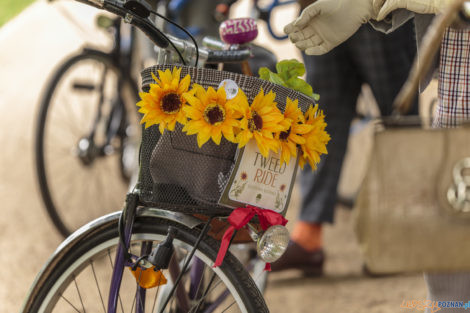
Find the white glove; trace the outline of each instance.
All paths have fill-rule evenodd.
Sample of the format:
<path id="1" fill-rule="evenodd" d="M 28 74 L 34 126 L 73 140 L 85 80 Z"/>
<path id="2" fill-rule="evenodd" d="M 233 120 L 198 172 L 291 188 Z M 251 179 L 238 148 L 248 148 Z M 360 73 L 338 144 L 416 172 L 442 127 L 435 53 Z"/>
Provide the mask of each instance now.
<path id="1" fill-rule="evenodd" d="M 400 8 L 422 14 L 436 14 L 440 13 L 449 5 L 452 0 L 386 0 L 379 12 L 377 16 L 377 20 L 381 20 L 385 18 L 388 14 L 395 10 Z"/>
<path id="2" fill-rule="evenodd" d="M 355 33 L 360 26 L 376 16 L 384 0 L 319 0 L 304 9 L 299 17 L 294 21 L 286 26 L 284 30 L 294 44 L 308 55 L 318 55 L 326 53 L 346 40 Z"/>

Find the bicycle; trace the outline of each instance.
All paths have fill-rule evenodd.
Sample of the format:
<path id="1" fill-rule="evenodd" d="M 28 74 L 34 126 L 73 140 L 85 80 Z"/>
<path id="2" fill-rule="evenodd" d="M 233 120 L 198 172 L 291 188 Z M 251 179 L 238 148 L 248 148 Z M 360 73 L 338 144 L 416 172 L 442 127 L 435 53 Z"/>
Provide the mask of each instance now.
<path id="1" fill-rule="evenodd" d="M 143 68 L 142 63 L 154 58 L 153 47 L 140 37 L 133 27 L 127 27 L 121 23 L 120 18 L 114 19 L 101 15 L 96 20 L 98 27 L 112 34 L 113 44 L 111 51 L 103 51 L 87 46 L 82 49 L 59 65 L 44 88 L 35 129 L 35 165 L 41 196 L 48 214 L 55 227 L 62 236 L 66 237 L 85 223 L 106 213 L 120 204 L 124 199 L 115 195 L 123 195 L 129 186 L 133 186 L 137 178 L 137 159 L 140 131 L 138 124 L 138 115 L 134 105 L 138 98 L 138 83 L 133 70 Z M 251 46 L 253 55 L 249 60 L 250 65 L 256 72 L 259 67 L 266 66 L 272 69 L 277 60 L 269 50 L 258 46 Z M 235 62 L 226 65 L 226 71 L 241 72 L 240 65 Z M 211 42 L 219 45 L 217 49 L 225 48 L 219 41 L 212 38 Z M 111 92 L 115 89 L 120 90 L 118 95 Z M 92 190 L 100 190 L 106 194 L 97 193 Z M 88 202 L 84 211 L 83 200 Z M 74 183 L 64 185 L 64 180 Z M 106 172 L 114 175 L 101 175 Z M 97 198 L 98 202 L 88 201 Z"/>
<path id="2" fill-rule="evenodd" d="M 145 307 L 160 312 L 210 312 L 237 309 L 243 312 L 268 312 L 262 294 L 247 271 L 229 251 L 218 268 L 212 268 L 218 254 L 220 231 L 224 231 L 227 224 L 224 222 L 231 210 L 199 199 L 192 194 L 182 193 L 179 185 L 163 183 L 156 185 L 151 181 L 149 164 L 155 143 L 170 138 L 158 135 L 158 128 L 150 128 L 143 132 L 143 144 L 140 150 L 140 172 L 139 183 L 135 191 L 128 194 L 123 211 L 109 214 L 82 227 L 61 244 L 36 278 L 24 303 L 22 312 L 64 312 L 67 308 L 74 311 L 101 310 L 114 313 L 119 306 L 123 312 L 125 302 L 130 311 L 145 312 Z M 79 1 L 114 13 L 141 30 L 159 47 L 158 61 L 164 64 L 172 64 L 176 60 L 184 64 L 188 62 L 200 63 L 242 61 L 250 56 L 250 50 L 234 50 L 214 51 L 198 48 L 196 44 L 165 35 L 151 24 L 145 7 L 138 1 L 123 2 L 111 0 L 93 1 L 81 0 Z M 281 255 L 289 240 L 285 228 L 277 225 L 262 232 L 258 223 L 250 223 L 232 235 L 227 244 L 256 239 L 258 251 L 265 261 L 271 262 Z M 156 288 L 148 289 L 141 286 L 143 272 L 149 269 L 153 273 L 153 269 L 163 270 L 154 281 Z M 199 74 L 204 78 L 207 74 L 222 75 L 218 71 L 194 67 L 185 69 L 191 71 L 193 77 Z M 149 75 L 155 70 L 151 68 L 142 72 L 144 91 L 152 81 Z M 311 104 L 311 99 L 291 90 L 289 94 Z M 222 160 L 218 160 L 211 164 L 215 166 L 223 162 L 230 167 L 232 163 Z M 124 276 L 125 267 L 129 267 L 134 275 Z M 168 156 L 170 162 L 188 162 Z M 107 306 L 104 299 L 105 293 L 109 294 Z M 162 65 L 161 69 L 174 67 L 174 65 Z M 196 168 L 196 163 L 189 165 L 188 169 Z M 254 78 L 246 84 L 261 80 Z M 286 91 L 284 87 L 275 85 L 280 90 Z M 79 288 L 84 284 L 88 287 L 84 290 Z M 221 180 L 220 175 L 211 179 Z M 236 74 L 225 72 L 231 77 Z M 148 191 L 157 188 L 154 193 Z M 179 198 L 173 199 L 176 194 Z"/>
<path id="3" fill-rule="evenodd" d="M 97 17 L 97 26 L 113 35 L 113 48 L 108 52 L 86 47 L 60 64 L 45 87 L 39 108 L 35 132 L 35 165 L 41 196 L 47 211 L 56 229 L 65 237 L 89 220 L 103 215 L 103 208 L 111 208 L 121 204 L 124 199 L 115 196 L 124 194 L 135 171 L 140 132 L 134 104 L 138 98 L 138 84 L 132 72 L 135 60 L 136 42 L 135 30 L 131 28 L 127 29 L 128 33 L 123 34 L 120 18 L 112 19 L 103 15 Z M 83 201 L 91 198 L 98 199 L 97 203 L 87 202 L 88 211 L 83 211 Z M 99 190 L 100 196 L 92 191 Z M 68 182 L 67 187 L 63 186 L 64 181 Z M 117 95 L 113 90 L 120 90 Z"/>

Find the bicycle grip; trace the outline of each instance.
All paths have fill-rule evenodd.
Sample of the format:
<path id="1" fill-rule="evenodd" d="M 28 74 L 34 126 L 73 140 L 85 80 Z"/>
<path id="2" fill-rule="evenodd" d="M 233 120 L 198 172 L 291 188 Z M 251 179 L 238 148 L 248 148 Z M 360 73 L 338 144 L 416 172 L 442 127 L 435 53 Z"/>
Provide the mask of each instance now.
<path id="1" fill-rule="evenodd" d="M 251 51 L 247 49 L 243 50 L 210 50 L 208 54 L 208 58 L 206 62 L 209 63 L 222 63 L 239 62 L 247 60 L 251 55 Z"/>

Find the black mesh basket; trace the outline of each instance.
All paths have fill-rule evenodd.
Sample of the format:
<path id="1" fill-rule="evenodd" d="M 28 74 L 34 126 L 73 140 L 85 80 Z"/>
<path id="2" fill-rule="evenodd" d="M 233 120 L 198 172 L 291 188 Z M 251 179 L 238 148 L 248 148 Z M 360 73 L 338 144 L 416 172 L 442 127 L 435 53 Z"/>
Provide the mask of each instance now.
<path id="1" fill-rule="evenodd" d="M 209 140 L 200 149 L 197 144 L 196 135 L 189 136 L 181 131 L 182 127 L 178 123 L 174 131 L 166 130 L 161 136 L 157 124 L 143 130 L 142 144 L 140 158 L 140 171 L 138 187 L 141 201 L 149 205 L 169 210 L 190 213 L 228 215 L 232 209 L 218 205 L 218 201 L 228 181 L 234 166 L 237 149 L 237 145 L 222 139 L 219 146 Z M 217 89 L 222 80 L 231 79 L 244 91 L 250 103 L 262 88 L 265 93 L 272 91 L 276 93 L 276 101 L 280 110 L 284 112 L 286 97 L 299 100 L 299 107 L 305 113 L 309 106 L 315 103 L 313 99 L 291 89 L 254 77 L 228 72 L 199 68 L 182 66 L 181 79 L 188 73 L 191 77 L 191 84 L 196 83 L 206 88 L 211 87 Z M 151 75 L 152 72 L 158 77 L 157 70 L 173 69 L 174 65 L 162 65 L 148 68 L 142 71 L 142 89 L 148 92 L 150 83 L 155 83 Z"/>

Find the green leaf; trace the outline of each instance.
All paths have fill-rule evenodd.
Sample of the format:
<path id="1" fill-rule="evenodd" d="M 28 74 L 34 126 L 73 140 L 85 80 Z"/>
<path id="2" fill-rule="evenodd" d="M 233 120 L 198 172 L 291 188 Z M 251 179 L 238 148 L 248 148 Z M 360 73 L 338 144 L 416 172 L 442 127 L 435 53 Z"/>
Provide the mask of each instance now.
<path id="1" fill-rule="evenodd" d="M 313 90 L 311 86 L 306 82 L 302 79 L 295 77 L 293 77 L 287 81 L 287 87 L 291 88 L 300 92 L 310 97 L 313 97 Z"/>
<path id="2" fill-rule="evenodd" d="M 286 81 L 293 77 L 297 77 L 301 76 L 305 74 L 305 68 L 304 64 L 300 62 L 295 59 L 291 59 L 289 60 L 283 60 L 277 63 L 276 65 L 276 69 L 280 76 Z"/>
<path id="3" fill-rule="evenodd" d="M 271 71 L 266 67 L 261 67 L 258 72 L 259 76 L 261 79 L 269 81 L 269 73 L 271 73 Z"/>
<path id="4" fill-rule="evenodd" d="M 287 87 L 286 83 L 284 81 L 278 74 L 271 72 L 269 74 L 269 81 L 270 81 L 277 84 Z"/>
<path id="5" fill-rule="evenodd" d="M 319 95 L 313 93 L 313 89 L 309 84 L 299 77 L 305 74 L 305 68 L 304 64 L 294 59 L 289 60 L 283 60 L 277 63 L 276 66 L 277 73 L 271 72 L 268 68 L 264 67 L 259 69 L 259 74 L 260 78 L 292 89 L 300 92 L 308 96 L 314 98 L 317 102 L 319 99 Z"/>

